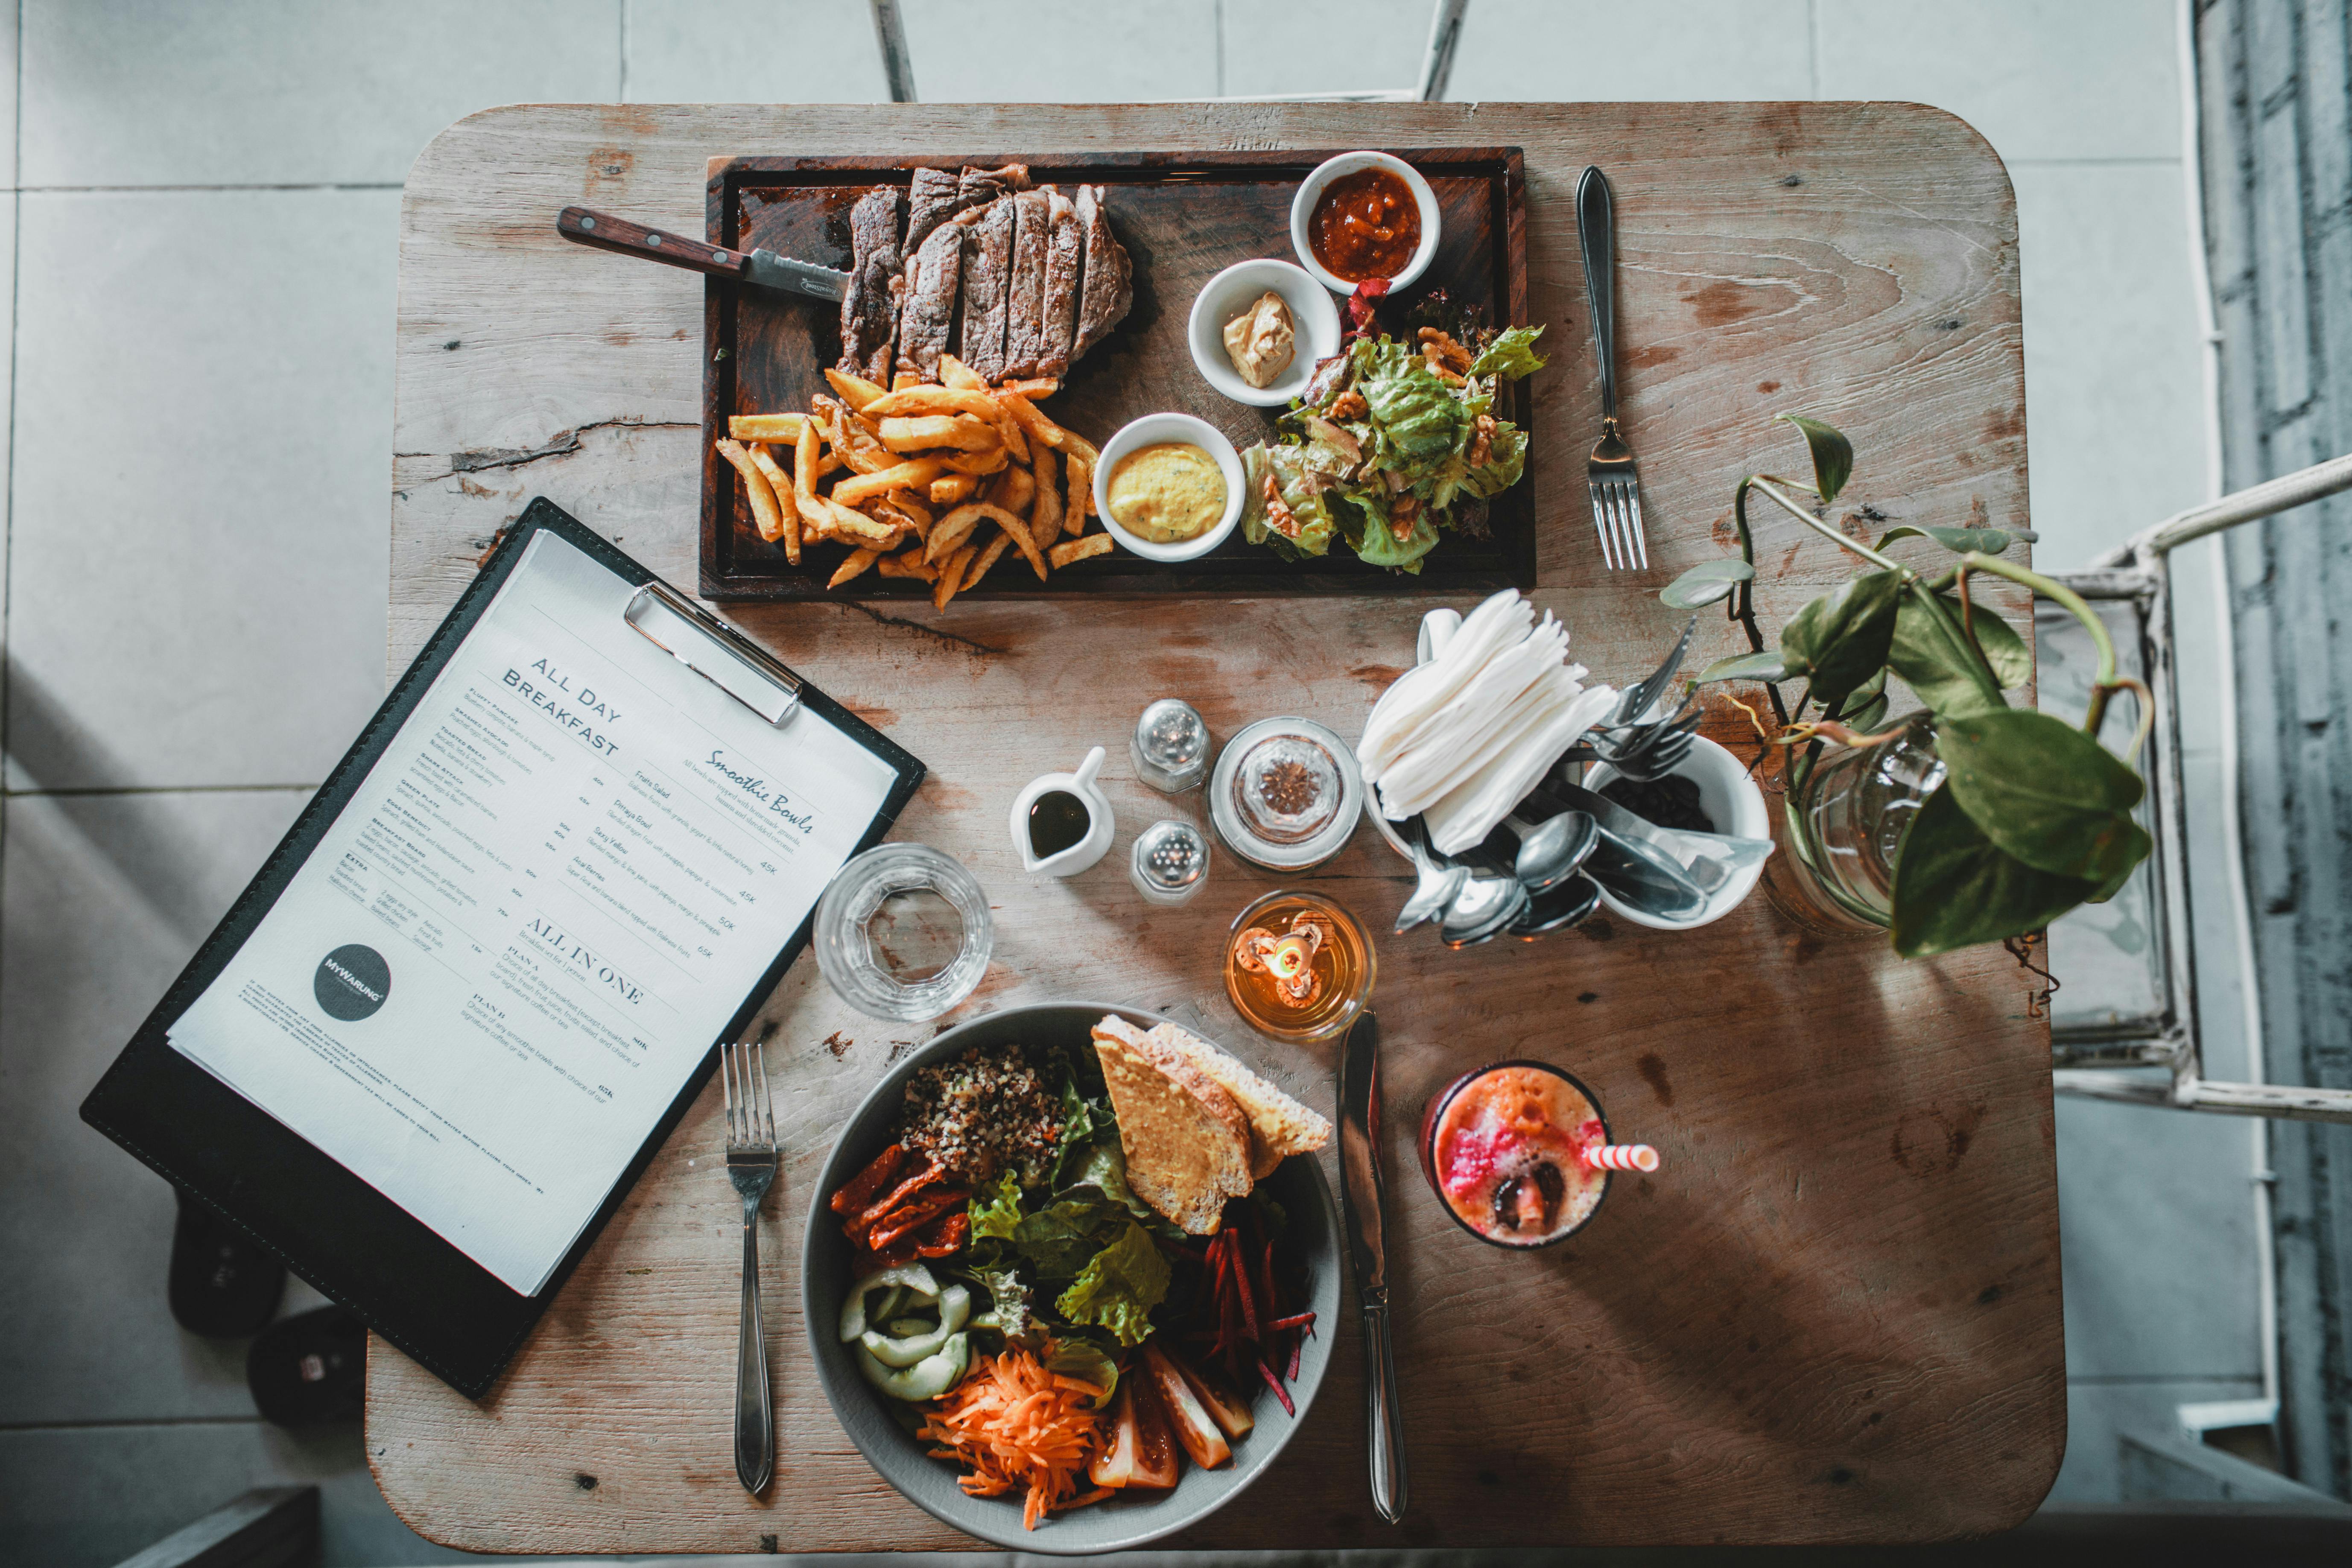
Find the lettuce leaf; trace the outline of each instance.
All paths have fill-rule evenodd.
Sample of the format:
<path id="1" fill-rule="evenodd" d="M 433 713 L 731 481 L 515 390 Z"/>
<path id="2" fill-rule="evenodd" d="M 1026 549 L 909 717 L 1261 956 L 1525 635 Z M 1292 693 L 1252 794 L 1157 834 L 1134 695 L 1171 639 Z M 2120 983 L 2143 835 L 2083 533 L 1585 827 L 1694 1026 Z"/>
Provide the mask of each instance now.
<path id="1" fill-rule="evenodd" d="M 1243 516 L 1244 535 L 1253 542 L 1273 542 L 1286 554 L 1320 556 L 1328 551 L 1336 530 L 1317 470 L 1313 468 L 1306 448 L 1297 446 L 1257 446 L 1244 454 L 1245 475 L 1273 472 L 1277 490 L 1301 526 L 1297 539 L 1276 532 L 1266 521 L 1261 480 L 1255 480 Z"/>
<path id="2" fill-rule="evenodd" d="M 1417 480 L 1432 476 L 1460 449 L 1470 435 L 1471 416 L 1459 395 L 1430 370 L 1425 361 L 1401 343 L 1385 339 L 1375 350 L 1355 385 L 1368 402 L 1373 436 L 1372 466 Z"/>
<path id="3" fill-rule="evenodd" d="M 1400 542 L 1394 538 L 1387 520 L 1385 501 L 1369 494 L 1353 500 L 1351 504 L 1362 510 L 1367 520 L 1358 549 L 1360 559 L 1370 565 L 1399 568 L 1417 574 L 1422 560 L 1438 542 L 1440 536 L 1426 507 L 1417 518 L 1406 540 Z"/>
<path id="4" fill-rule="evenodd" d="M 988 1238 L 1013 1241 L 1023 1215 L 1022 1191 L 1017 1172 L 1008 1170 L 1002 1174 L 995 1193 L 976 1192 L 970 1202 L 970 1237 L 974 1241 Z"/>
<path id="5" fill-rule="evenodd" d="M 1101 1391 L 1093 1402 L 1097 1410 L 1108 1406 L 1120 1375 L 1116 1363 L 1106 1349 L 1085 1338 L 1068 1337 L 1053 1339 L 1044 1357 L 1044 1364 L 1048 1372 L 1078 1379 L 1096 1386 Z"/>
<path id="6" fill-rule="evenodd" d="M 1012 1242 L 1021 1256 L 1034 1267 L 1041 1279 L 1066 1279 L 1076 1276 L 1088 1258 L 1112 1238 L 1115 1226 L 1134 1224 L 1126 1208 L 1105 1199 L 1082 1194 L 1059 1199 L 1041 1210 L 1025 1215 L 1017 1226 Z"/>
<path id="7" fill-rule="evenodd" d="M 1115 1122 L 1086 1150 L 1082 1161 L 1069 1175 L 1061 1192 L 1082 1198 L 1093 1193 L 1129 1210 L 1136 1218 L 1150 1222 L 1155 1213 L 1134 1194 L 1128 1181 L 1124 1152 Z"/>
<path id="8" fill-rule="evenodd" d="M 991 1293 L 992 1306 L 973 1322 L 975 1327 L 992 1327 L 1003 1333 L 1009 1342 L 1029 1334 L 1035 1326 L 1033 1319 L 1030 1292 L 1013 1268 L 971 1270 L 974 1279 Z"/>
<path id="9" fill-rule="evenodd" d="M 1149 1232 L 1130 1220 L 1114 1241 L 1096 1254 L 1055 1302 L 1058 1311 L 1072 1323 L 1094 1325 L 1109 1331 L 1124 1346 L 1139 1346 L 1152 1332 L 1148 1315 L 1166 1296 L 1171 1272 Z"/>
<path id="10" fill-rule="evenodd" d="M 1472 366 L 1471 374 L 1475 377 L 1497 376 L 1506 380 L 1518 380 L 1545 366 L 1546 361 L 1534 353 L 1534 344 L 1545 329 L 1540 326 L 1531 327 L 1518 326 L 1505 329 L 1479 355 Z"/>
<path id="11" fill-rule="evenodd" d="M 1528 447 L 1528 434 L 1507 421 L 1497 421 L 1491 442 L 1487 463 L 1464 473 L 1459 489 L 1471 495 L 1489 500 L 1518 482 L 1522 476 Z"/>

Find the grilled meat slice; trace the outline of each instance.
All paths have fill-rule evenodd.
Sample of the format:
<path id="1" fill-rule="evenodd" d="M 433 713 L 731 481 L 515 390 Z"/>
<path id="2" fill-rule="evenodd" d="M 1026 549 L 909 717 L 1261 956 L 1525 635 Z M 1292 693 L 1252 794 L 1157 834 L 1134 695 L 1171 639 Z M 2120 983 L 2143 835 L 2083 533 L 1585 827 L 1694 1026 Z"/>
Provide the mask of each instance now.
<path id="1" fill-rule="evenodd" d="M 1008 194 L 1027 190 L 1031 184 L 1027 165 L 1020 163 L 1012 163 L 993 171 L 965 167 L 961 171 L 958 186 L 959 205 L 965 208 L 984 205 Z"/>
<path id="2" fill-rule="evenodd" d="M 1054 187 L 1045 187 L 1049 201 L 1046 258 L 1036 374 L 1059 377 L 1072 362 L 1084 252 L 1084 238 L 1075 205 Z"/>
<path id="3" fill-rule="evenodd" d="M 1101 341 L 1128 312 L 1132 303 L 1131 260 L 1112 232 L 1103 205 L 1103 186 L 1080 186 L 1075 212 L 1084 236 L 1085 260 L 1084 280 L 1071 358 L 1075 361 Z"/>
<path id="4" fill-rule="evenodd" d="M 961 278 L 961 321 L 957 353 L 968 366 L 992 384 L 1003 379 L 1006 360 L 1008 296 L 1015 223 L 1015 198 L 1003 195 L 987 206 L 960 215 L 955 222 L 970 230 Z"/>
<path id="5" fill-rule="evenodd" d="M 934 229 L 907 265 L 898 334 L 898 367 L 916 373 L 923 382 L 937 382 L 939 355 L 950 348 L 961 279 L 965 228 L 950 222 Z"/>
<path id="6" fill-rule="evenodd" d="M 959 197 L 959 175 L 953 171 L 928 168 L 914 169 L 908 195 L 909 206 L 906 234 L 901 247 L 902 254 L 911 258 L 923 242 L 941 224 L 953 217 L 966 205 Z"/>
<path id="7" fill-rule="evenodd" d="M 1015 218 L 1008 304 L 1005 374 L 1012 378 L 1035 375 L 1042 346 L 1045 296 L 1045 275 L 1051 198 L 1043 191 L 1029 191 L 1013 197 Z"/>
<path id="8" fill-rule="evenodd" d="M 878 187 L 856 202 L 850 214 L 853 256 L 848 288 L 842 302 L 840 369 L 888 384 L 897 328 L 897 295 L 892 287 L 902 268 L 898 237 L 903 197 L 895 187 Z"/>

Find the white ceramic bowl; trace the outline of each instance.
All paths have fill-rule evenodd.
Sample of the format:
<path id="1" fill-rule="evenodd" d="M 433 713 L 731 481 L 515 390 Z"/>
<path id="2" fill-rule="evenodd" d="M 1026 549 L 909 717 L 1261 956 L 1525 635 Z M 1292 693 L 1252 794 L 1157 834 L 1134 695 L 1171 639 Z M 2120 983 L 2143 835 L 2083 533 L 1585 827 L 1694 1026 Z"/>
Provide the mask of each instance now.
<path id="1" fill-rule="evenodd" d="M 1120 548 L 1147 559 L 1166 563 L 1188 561 L 1209 553 L 1233 531 L 1240 516 L 1244 499 L 1244 474 L 1239 457 L 1230 440 L 1204 420 L 1177 412 L 1143 416 L 1122 427 L 1104 445 L 1092 479 L 1093 505 L 1106 528 Z M 1189 443 L 1203 449 L 1216 461 L 1226 483 L 1226 508 L 1220 521 L 1191 540 L 1165 543 L 1150 541 L 1128 531 L 1112 517 L 1106 500 L 1110 479 L 1122 458 L 1139 447 L 1165 442 Z"/>
<path id="2" fill-rule="evenodd" d="M 1196 367 L 1215 391 L 1239 403 L 1260 406 L 1283 406 L 1303 393 L 1318 362 L 1339 352 L 1341 326 L 1338 306 L 1320 281 L 1296 265 L 1276 258 L 1255 258 L 1235 264 L 1214 276 L 1196 296 L 1188 322 L 1188 342 Z M 1223 342 L 1224 328 L 1270 289 L 1281 295 L 1294 319 L 1294 359 L 1283 374 L 1264 388 L 1251 386 L 1235 370 Z"/>
<path id="3" fill-rule="evenodd" d="M 1771 838 L 1769 812 L 1765 797 L 1743 763 L 1726 748 L 1702 736 L 1695 736 L 1691 752 L 1673 772 L 1698 784 L 1701 807 L 1721 834 L 1751 838 Z M 1717 921 L 1744 901 L 1760 879 L 1767 862 L 1760 861 L 1736 875 L 1713 892 L 1697 917 L 1685 921 L 1669 921 L 1638 911 L 1619 901 L 1604 886 L 1600 900 L 1611 912 L 1635 924 L 1662 931 L 1687 931 Z M 1588 773 L 1584 785 L 1597 793 L 1617 774 L 1607 763 L 1598 763 Z"/>
<path id="4" fill-rule="evenodd" d="M 1326 186 L 1338 178 L 1376 165 L 1400 176 L 1412 192 L 1420 210 L 1421 243 L 1406 267 L 1390 280 L 1392 290 L 1410 285 L 1425 270 L 1433 257 L 1440 239 L 1442 217 L 1433 192 L 1422 174 L 1403 161 L 1385 153 L 1364 151 L 1341 154 L 1325 162 L 1302 181 L 1291 206 L 1290 226 L 1292 240 L 1300 266 L 1331 290 L 1343 295 L 1352 295 L 1356 285 L 1331 273 L 1313 257 L 1307 223 Z"/>

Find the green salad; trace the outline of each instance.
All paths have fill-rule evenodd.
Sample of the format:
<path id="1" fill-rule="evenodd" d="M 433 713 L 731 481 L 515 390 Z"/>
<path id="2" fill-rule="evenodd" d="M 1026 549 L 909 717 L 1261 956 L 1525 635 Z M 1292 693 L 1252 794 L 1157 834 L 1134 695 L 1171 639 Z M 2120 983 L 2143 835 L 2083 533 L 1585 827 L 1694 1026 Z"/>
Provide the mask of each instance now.
<path id="1" fill-rule="evenodd" d="M 1541 326 L 1471 332 L 1468 343 L 1431 326 L 1408 342 L 1384 334 L 1360 337 L 1318 367 L 1304 395 L 1279 418 L 1279 438 L 1243 452 L 1246 496 L 1241 523 L 1246 538 L 1293 560 L 1328 553 L 1336 540 L 1369 564 L 1414 573 L 1448 530 L 1483 536 L 1488 500 L 1519 481 L 1525 468 L 1528 434 L 1495 412 L 1499 387 L 1544 367 L 1534 349 Z"/>

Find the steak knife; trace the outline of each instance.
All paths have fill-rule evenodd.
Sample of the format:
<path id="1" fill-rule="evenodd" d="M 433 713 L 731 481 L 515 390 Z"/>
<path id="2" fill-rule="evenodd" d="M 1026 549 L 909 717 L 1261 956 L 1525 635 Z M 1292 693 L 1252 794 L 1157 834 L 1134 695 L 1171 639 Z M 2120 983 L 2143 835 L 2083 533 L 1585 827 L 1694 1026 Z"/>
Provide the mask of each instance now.
<path id="1" fill-rule="evenodd" d="M 1371 1492 L 1376 1511 L 1388 1522 L 1398 1522 L 1406 1509 L 1408 1489 L 1396 1380 L 1384 1247 L 1383 1181 L 1380 1159 L 1381 1097 L 1377 1061 L 1378 1029 L 1375 1016 L 1367 1011 L 1353 1026 L 1343 1049 L 1339 1085 L 1340 1178 L 1344 1226 L 1358 1298 L 1364 1341 Z"/>
<path id="2" fill-rule="evenodd" d="M 560 211 L 557 226 L 560 236 L 578 243 L 804 298 L 837 302 L 845 298 L 851 279 L 845 272 L 782 257 L 765 248 L 744 252 L 713 245 L 673 232 L 656 230 L 611 215 L 571 205 Z"/>

